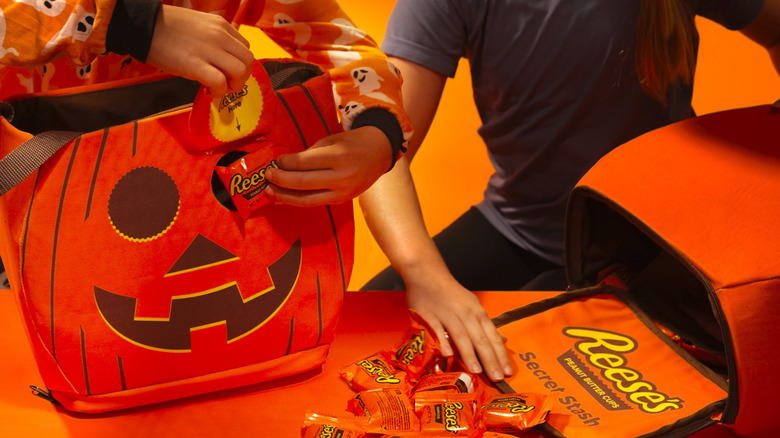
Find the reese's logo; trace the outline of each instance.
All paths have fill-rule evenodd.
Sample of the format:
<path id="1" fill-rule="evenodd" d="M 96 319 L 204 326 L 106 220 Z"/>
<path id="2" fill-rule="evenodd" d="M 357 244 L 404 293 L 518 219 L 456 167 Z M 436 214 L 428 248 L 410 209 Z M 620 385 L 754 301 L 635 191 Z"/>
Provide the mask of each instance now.
<path id="1" fill-rule="evenodd" d="M 536 406 L 526 404 L 526 401 L 520 398 L 513 397 L 511 398 L 504 398 L 495 400 L 493 403 L 487 404 L 482 406 L 483 409 L 506 409 L 513 413 L 528 413 L 534 410 Z"/>
<path id="2" fill-rule="evenodd" d="M 229 190 L 231 197 L 243 194 L 247 192 L 252 192 L 253 197 L 256 195 L 255 191 L 262 191 L 267 184 L 265 176 L 266 171 L 271 168 L 278 168 L 277 160 L 272 160 L 268 165 L 262 167 L 250 174 L 245 176 L 241 173 L 237 173 L 232 176 L 230 180 Z"/>
<path id="3" fill-rule="evenodd" d="M 368 360 L 362 360 L 356 364 L 361 367 L 370 375 L 375 376 L 375 382 L 380 383 L 398 384 L 402 381 L 396 377 L 392 376 L 390 372 L 385 368 L 379 364 L 372 362 Z"/>
<path id="4" fill-rule="evenodd" d="M 233 93 L 228 93 L 220 100 L 219 109 L 221 111 L 226 108 L 229 108 L 229 111 L 231 111 L 242 104 L 238 102 L 241 97 L 248 95 L 248 87 L 246 84 L 240 91 Z"/>
<path id="5" fill-rule="evenodd" d="M 597 397 L 600 402 L 611 403 L 613 410 L 619 409 L 619 401 L 613 396 L 612 391 L 590 370 L 591 366 L 600 370 L 601 377 L 609 381 L 614 389 L 626 396 L 627 400 L 646 413 L 659 413 L 664 411 L 682 409 L 684 401 L 678 397 L 672 397 L 658 390 L 652 382 L 644 380 L 641 372 L 628 366 L 627 355 L 636 350 L 639 344 L 636 340 L 629 336 L 613 332 L 583 327 L 568 327 L 563 330 L 564 335 L 580 340 L 574 344 L 574 350 L 584 356 L 587 363 L 583 363 L 576 354 L 565 354 L 558 358 L 560 363 L 564 365 L 573 376 L 578 378 L 579 383 Z"/>
<path id="6" fill-rule="evenodd" d="M 456 433 L 463 429 L 460 425 L 459 418 L 460 420 L 460 413 L 463 409 L 463 403 L 459 402 L 453 403 L 444 403 L 444 429 L 448 432 Z"/>
<path id="7" fill-rule="evenodd" d="M 397 358 L 403 363 L 407 365 L 411 365 L 415 358 L 415 356 L 422 356 L 425 348 L 425 330 L 421 330 L 419 335 L 412 336 L 410 340 L 400 348 L 396 355 Z"/>

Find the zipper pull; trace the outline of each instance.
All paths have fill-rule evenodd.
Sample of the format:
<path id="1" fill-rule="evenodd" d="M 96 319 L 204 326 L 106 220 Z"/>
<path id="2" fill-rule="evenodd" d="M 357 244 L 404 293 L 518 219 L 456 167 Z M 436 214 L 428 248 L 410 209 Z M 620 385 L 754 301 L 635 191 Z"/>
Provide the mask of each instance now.
<path id="1" fill-rule="evenodd" d="M 38 387 L 33 385 L 30 385 L 30 389 L 32 390 L 32 394 L 35 396 L 39 397 L 50 402 L 51 403 L 57 403 L 56 399 L 49 392 Z"/>

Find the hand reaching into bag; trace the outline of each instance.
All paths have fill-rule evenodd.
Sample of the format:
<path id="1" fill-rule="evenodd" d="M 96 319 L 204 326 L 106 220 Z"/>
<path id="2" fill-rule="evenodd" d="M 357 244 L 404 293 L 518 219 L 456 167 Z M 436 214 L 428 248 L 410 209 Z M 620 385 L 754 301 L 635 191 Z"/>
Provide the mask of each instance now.
<path id="1" fill-rule="evenodd" d="M 266 173 L 267 180 L 273 184 L 266 188 L 266 194 L 277 202 L 299 206 L 309 206 L 347 202 L 360 194 L 367 189 L 382 175 L 389 169 L 391 161 L 391 148 L 389 140 L 381 130 L 372 126 L 364 126 L 323 138 L 306 150 L 298 153 L 280 155 L 277 161 L 280 169 L 269 169 Z"/>
<path id="2" fill-rule="evenodd" d="M 249 48 L 249 42 L 232 26 L 223 18 L 217 15 L 169 5 L 163 5 L 158 15 L 151 46 L 146 62 L 166 72 L 197 81 L 208 88 L 210 96 L 214 98 L 220 97 L 229 92 L 239 91 L 249 77 L 254 57 Z"/>

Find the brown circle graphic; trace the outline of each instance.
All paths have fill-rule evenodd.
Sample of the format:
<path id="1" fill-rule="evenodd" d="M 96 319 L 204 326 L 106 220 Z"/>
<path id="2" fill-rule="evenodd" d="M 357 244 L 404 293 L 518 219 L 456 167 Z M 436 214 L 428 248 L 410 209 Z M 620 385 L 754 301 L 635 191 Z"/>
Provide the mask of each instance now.
<path id="1" fill-rule="evenodd" d="M 164 234 L 172 225 L 178 214 L 180 202 L 179 191 L 174 180 L 163 170 L 153 167 L 140 167 L 130 171 L 120 178 L 112 190 L 108 204 L 108 211 L 109 219 L 114 229 L 125 238 L 132 241 L 150 241 Z"/>

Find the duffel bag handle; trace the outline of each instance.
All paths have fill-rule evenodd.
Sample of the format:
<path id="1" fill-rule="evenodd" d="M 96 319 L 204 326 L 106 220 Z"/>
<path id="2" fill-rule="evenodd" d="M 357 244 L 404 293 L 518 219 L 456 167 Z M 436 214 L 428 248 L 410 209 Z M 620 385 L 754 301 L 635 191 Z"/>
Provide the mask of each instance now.
<path id="1" fill-rule="evenodd" d="M 81 134 L 73 131 L 48 131 L 34 136 L 20 145 L 0 161 L 0 197 L 26 178 L 42 165 L 62 147 Z"/>

